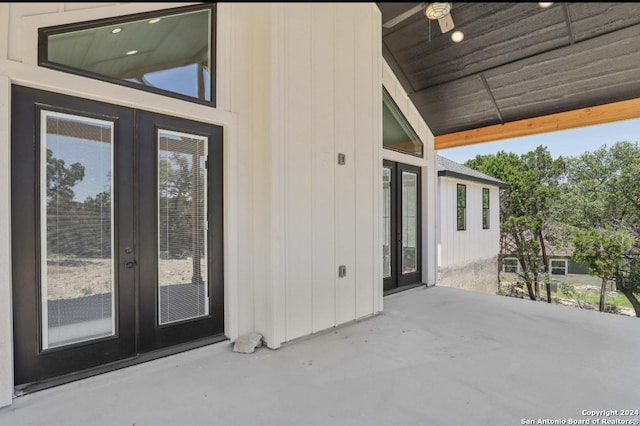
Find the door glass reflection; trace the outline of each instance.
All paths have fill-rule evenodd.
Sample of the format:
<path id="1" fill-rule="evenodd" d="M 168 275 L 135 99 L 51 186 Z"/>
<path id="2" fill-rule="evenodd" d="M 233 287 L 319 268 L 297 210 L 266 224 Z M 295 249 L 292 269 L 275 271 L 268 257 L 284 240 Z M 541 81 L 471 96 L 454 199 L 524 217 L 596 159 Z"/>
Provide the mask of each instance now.
<path id="1" fill-rule="evenodd" d="M 42 348 L 46 349 L 112 335 L 115 333 L 114 307 L 113 198 L 113 149 L 114 127 L 113 122 L 42 110 L 40 144 L 40 177 L 41 275 L 41 288 Z"/>
<path id="2" fill-rule="evenodd" d="M 206 190 L 207 174 L 206 163 L 208 139 L 205 137 L 166 130 L 158 130 L 158 281 L 159 325 L 208 315 L 207 254 L 206 224 L 207 210 Z"/>
<path id="3" fill-rule="evenodd" d="M 392 176 L 390 168 L 385 167 L 383 170 L 383 244 L 383 277 L 387 278 L 391 276 L 392 259 L 391 250 L 391 207 L 391 176 Z"/>
<path id="4" fill-rule="evenodd" d="M 418 230 L 418 213 L 417 174 L 404 171 L 402 173 L 402 274 L 412 273 L 417 271 L 417 254 L 418 244 L 417 240 Z"/>

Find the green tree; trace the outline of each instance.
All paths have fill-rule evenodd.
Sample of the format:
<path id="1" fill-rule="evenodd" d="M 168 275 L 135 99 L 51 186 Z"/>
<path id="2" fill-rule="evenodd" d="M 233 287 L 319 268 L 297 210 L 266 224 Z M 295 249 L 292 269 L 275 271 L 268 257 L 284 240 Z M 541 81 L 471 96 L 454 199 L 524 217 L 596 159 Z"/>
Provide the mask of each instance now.
<path id="1" fill-rule="evenodd" d="M 46 169 L 47 177 L 47 199 L 48 203 L 67 203 L 73 201 L 74 194 L 73 187 L 84 178 L 85 172 L 85 167 L 80 163 L 74 163 L 66 168 L 64 160 L 54 157 L 52 150 L 47 149 Z"/>
<path id="2" fill-rule="evenodd" d="M 181 258 L 187 256 L 191 256 L 195 249 L 197 257 L 203 254 L 201 249 L 204 245 L 204 224 L 205 218 L 201 216 L 204 211 L 204 170 L 198 164 L 199 157 L 189 154 L 174 152 L 167 152 L 159 159 L 159 194 L 160 224 L 160 249 L 169 258 Z"/>
<path id="3" fill-rule="evenodd" d="M 575 248 L 572 258 L 576 262 L 589 264 L 589 273 L 601 278 L 601 283 L 599 305 L 599 310 L 604 312 L 604 305 L 607 280 L 615 279 L 615 275 L 619 268 L 625 264 L 624 254 L 630 250 L 634 242 L 634 238 L 627 232 L 623 230 L 616 230 L 592 228 L 578 231 L 574 236 L 572 242 Z"/>
<path id="4" fill-rule="evenodd" d="M 620 253 L 621 263 L 618 269 L 625 272 L 616 275 L 616 288 L 625 295 L 634 308 L 636 316 L 640 317 L 640 303 L 637 298 L 640 293 L 640 273 L 636 273 L 636 269 L 640 268 L 635 256 L 640 250 L 640 186 L 637 182 L 640 175 L 640 148 L 637 143 L 625 142 L 618 142 L 610 147 L 604 146 L 592 152 L 587 152 L 568 161 L 566 180 L 562 185 L 563 190 L 555 209 L 554 215 L 565 223 L 585 229 L 589 228 L 619 230 L 625 232 L 636 240 L 626 253 Z"/>
<path id="5" fill-rule="evenodd" d="M 83 179 L 85 174 L 85 168 L 82 164 L 77 162 L 67 166 L 64 160 L 54 156 L 52 150 L 47 148 L 46 172 L 47 242 L 48 254 L 74 254 L 78 249 L 78 245 L 83 243 L 81 236 L 77 234 L 81 228 L 76 221 L 77 213 L 80 208 L 81 204 L 73 200 L 75 194 L 72 188 Z"/>
<path id="6" fill-rule="evenodd" d="M 552 203 L 557 195 L 560 181 L 565 171 L 565 163 L 562 157 L 554 160 L 545 146 L 539 146 L 534 150 L 520 156 L 502 151 L 494 155 L 479 155 L 464 164 L 469 167 L 499 179 L 507 183 L 509 188 L 501 190 L 500 202 L 501 212 L 502 254 L 514 253 L 521 264 L 521 276 L 527 287 L 529 297 L 533 300 L 539 300 L 541 274 L 548 273 L 548 258 L 546 244 L 553 235 L 545 226 L 551 217 Z M 551 303 L 550 284 L 547 279 L 547 301 Z"/>

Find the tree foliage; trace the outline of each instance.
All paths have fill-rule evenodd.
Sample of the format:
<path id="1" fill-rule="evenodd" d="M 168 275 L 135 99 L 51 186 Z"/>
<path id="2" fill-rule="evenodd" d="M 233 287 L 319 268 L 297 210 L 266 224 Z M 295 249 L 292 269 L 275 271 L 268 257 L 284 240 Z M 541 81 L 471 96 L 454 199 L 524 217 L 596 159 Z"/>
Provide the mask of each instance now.
<path id="1" fill-rule="evenodd" d="M 559 190 L 559 182 L 565 171 L 565 161 L 561 158 L 553 159 L 547 148 L 542 145 L 534 150 L 520 156 L 502 151 L 494 155 L 479 155 L 465 163 L 466 166 L 499 179 L 508 184 L 508 188 L 501 191 L 500 202 L 501 209 L 502 254 L 514 253 L 521 264 L 521 276 L 525 283 L 531 299 L 535 300 L 540 298 L 540 274 L 547 271 L 548 263 L 546 245 L 551 236 L 545 229 L 545 225 L 551 216 L 551 208 Z"/>
<path id="2" fill-rule="evenodd" d="M 599 311 L 604 311 L 604 304 L 607 279 L 614 279 L 616 273 L 620 267 L 624 265 L 626 260 L 624 256 L 631 248 L 634 242 L 634 238 L 627 232 L 619 229 L 617 230 L 590 228 L 576 232 L 573 238 L 574 252 L 571 258 L 576 262 L 589 264 L 589 273 L 600 277 L 602 280 L 600 291 Z"/>
<path id="3" fill-rule="evenodd" d="M 47 149 L 47 185 L 46 189 L 47 197 L 47 256 L 63 255 L 85 257 L 102 258 L 111 256 L 111 187 L 93 197 L 89 197 L 83 202 L 74 199 L 75 195 L 74 187 L 85 178 L 85 166 L 77 162 L 67 166 L 64 160 L 54 157 L 52 150 Z"/>
<path id="4" fill-rule="evenodd" d="M 204 232 L 202 232 L 205 218 L 201 214 L 204 210 L 204 187 L 203 182 L 204 174 L 195 163 L 196 176 L 194 176 L 193 156 L 174 152 L 161 157 L 159 161 L 159 205 L 160 249 L 162 257 L 171 258 L 180 258 L 192 255 L 194 244 L 194 238 L 199 238 L 200 248 L 204 243 Z M 203 254 L 202 250 L 199 255 Z"/>
<path id="5" fill-rule="evenodd" d="M 574 243 L 581 247 L 577 258 L 585 258 L 592 266 L 592 274 L 600 276 L 610 270 L 611 262 L 615 264 L 615 270 L 625 270 L 625 274 L 616 273 L 616 286 L 630 301 L 636 312 L 636 316 L 640 316 L 640 304 L 637 296 L 640 292 L 640 274 L 635 273 L 640 267 L 635 255 L 640 252 L 640 186 L 637 181 L 640 174 L 640 148 L 637 143 L 619 142 L 609 147 L 605 145 L 592 152 L 587 152 L 568 161 L 566 180 L 562 185 L 563 190 L 555 209 L 555 217 L 573 226 L 579 227 L 585 230 L 574 238 Z M 617 245 L 616 239 L 633 240 L 629 247 Z"/>

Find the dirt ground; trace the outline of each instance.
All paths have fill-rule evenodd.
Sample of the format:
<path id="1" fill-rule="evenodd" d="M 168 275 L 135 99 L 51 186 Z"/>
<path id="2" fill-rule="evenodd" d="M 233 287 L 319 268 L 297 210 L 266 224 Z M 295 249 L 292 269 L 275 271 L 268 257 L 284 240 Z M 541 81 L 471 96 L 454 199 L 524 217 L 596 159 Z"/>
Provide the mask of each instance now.
<path id="1" fill-rule="evenodd" d="M 111 292 L 113 280 L 112 275 L 112 261 L 108 259 L 100 259 L 65 257 L 58 256 L 47 259 L 47 300 L 71 299 L 84 296 Z M 160 285 L 190 283 L 192 278 L 193 265 L 191 257 L 183 259 L 175 259 L 161 260 L 159 269 Z M 201 267 L 202 273 L 206 271 L 204 262 Z"/>
<path id="2" fill-rule="evenodd" d="M 599 294 L 600 291 L 601 279 L 595 276 L 578 274 L 568 274 L 564 276 L 554 276 L 553 278 L 556 284 L 565 283 L 573 285 L 575 291 L 584 293 L 588 292 L 591 294 Z M 575 300 L 557 297 L 557 293 L 552 291 L 552 298 L 554 303 L 586 309 L 592 309 L 597 310 L 599 306 Z M 518 279 L 517 274 L 511 273 L 500 273 L 500 284 L 503 291 L 509 292 Z M 634 308 L 622 307 L 617 307 L 616 313 L 629 316 L 635 316 Z M 610 281 L 608 291 L 609 295 L 618 298 L 624 298 L 625 296 L 615 291 L 614 284 Z M 529 298 L 526 289 L 513 289 L 513 294 L 517 297 Z M 542 286 L 541 291 L 543 296 L 546 297 L 546 292 Z"/>

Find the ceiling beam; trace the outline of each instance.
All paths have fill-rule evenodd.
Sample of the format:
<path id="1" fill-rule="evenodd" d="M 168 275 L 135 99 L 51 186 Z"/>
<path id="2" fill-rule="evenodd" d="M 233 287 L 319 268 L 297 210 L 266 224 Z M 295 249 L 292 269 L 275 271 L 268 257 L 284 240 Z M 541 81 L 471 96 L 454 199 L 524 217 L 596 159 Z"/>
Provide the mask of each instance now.
<path id="1" fill-rule="evenodd" d="M 437 150 L 513 138 L 569 129 L 574 128 L 602 124 L 629 119 L 640 118 L 640 98 L 622 101 L 537 117 L 474 129 L 442 135 L 435 137 L 435 149 Z"/>

